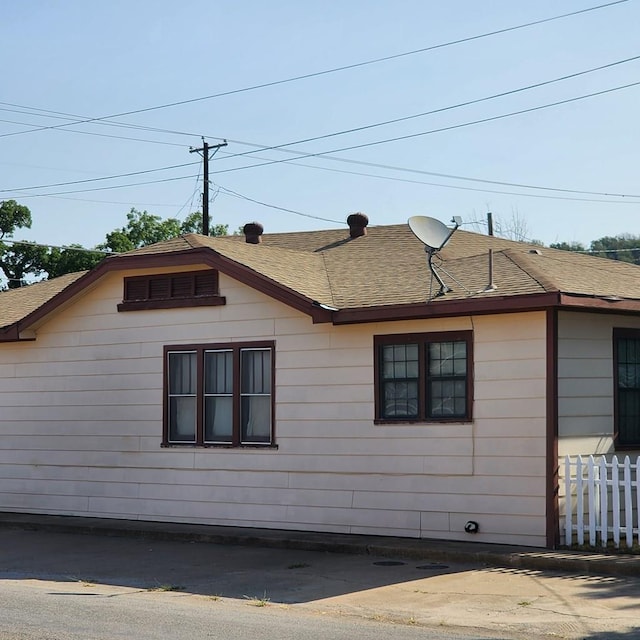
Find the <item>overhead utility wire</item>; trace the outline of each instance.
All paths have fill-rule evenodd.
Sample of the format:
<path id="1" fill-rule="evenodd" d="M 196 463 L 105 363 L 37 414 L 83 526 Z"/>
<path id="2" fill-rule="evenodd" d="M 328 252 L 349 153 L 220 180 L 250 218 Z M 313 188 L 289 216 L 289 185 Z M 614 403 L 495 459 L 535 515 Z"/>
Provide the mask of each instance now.
<path id="1" fill-rule="evenodd" d="M 522 92 L 575 78 L 580 76 L 638 60 L 640 56 L 635 56 L 556 78 L 518 88 L 436 109 L 330 133 L 272 146 L 254 145 L 240 141 L 231 141 L 237 144 L 256 147 L 256 149 L 246 152 L 226 155 L 225 159 L 248 156 L 257 153 L 261 150 L 278 150 L 290 146 L 353 133 L 436 114 Z M 58 130 L 88 135 L 172 146 L 185 147 L 183 144 L 93 132 L 67 128 Z M 138 125 L 134 128 L 153 132 L 177 135 L 196 136 L 195 133 L 178 131 Z M 41 117 L 52 117 L 66 119 L 65 115 L 79 118 L 83 116 L 70 114 L 50 116 L 28 113 Z M 8 120 L 0 120 L 0 122 L 30 126 L 33 124 Z M 116 126 L 125 126 L 120 123 L 99 122 L 98 124 L 112 124 Z M 16 110 L 0 108 L 0 111 L 18 111 Z M 57 115 L 62 112 L 50 111 Z M 18 113 L 27 113 L 23 110 Z M 206 136 L 212 138 L 217 136 Z"/>
<path id="2" fill-rule="evenodd" d="M 423 136 L 489 122 L 566 104 L 640 85 L 640 81 L 604 90 L 530 108 L 468 122 L 416 133 L 340 148 L 322 152 L 312 153 L 298 152 L 291 150 L 283 150 L 294 154 L 300 159 L 317 157 L 336 161 L 367 165 L 372 164 L 366 162 L 333 157 L 330 154 L 374 146 Z M 603 192 L 595 192 L 537 186 L 461 177 L 458 179 L 466 179 L 474 181 L 525 188 L 574 193 L 583 193 L 591 195 L 596 195 L 626 197 L 640 197 L 638 194 L 615 194 Z M 276 164 L 290 162 L 290 158 L 275 160 L 211 172 L 216 174 L 232 172 Z M 432 174 L 444 177 L 454 177 L 443 174 Z"/>
<path id="3" fill-rule="evenodd" d="M 269 208 L 275 209 L 281 211 L 290 213 L 304 217 L 339 224 L 343 222 L 336 220 L 304 213 L 299 211 L 286 208 L 266 203 L 249 197 L 227 188 L 220 185 L 216 185 L 223 193 L 223 195 L 229 195 L 235 197 Z"/>
<path id="4" fill-rule="evenodd" d="M 630 62 L 640 60 L 639 55 L 596 67 L 518 88 L 487 96 L 428 111 L 352 128 L 317 136 L 245 152 L 225 156 L 225 160 L 237 157 L 242 157 L 254 154 L 261 151 L 276 150 L 291 146 L 362 131 L 448 111 L 515 94 L 570 79 Z"/>
<path id="5" fill-rule="evenodd" d="M 11 240 L 5 239 L 0 242 L 14 245 L 28 245 L 32 246 L 52 249 L 69 250 L 90 253 L 95 253 L 107 255 L 111 255 L 115 252 L 97 249 L 90 249 L 82 247 L 69 246 L 63 245 L 61 246 L 39 243 L 26 240 L 18 241 L 20 240 Z"/>
<path id="6" fill-rule="evenodd" d="M 510 32 L 517 30 L 606 8 L 625 3 L 630 0 L 615 0 L 615 1 L 575 11 L 488 32 L 422 48 L 369 60 L 283 79 L 185 100 L 98 117 L 84 119 L 66 124 L 54 125 L 0 135 L 0 137 L 5 137 L 38 131 L 65 127 L 74 124 L 81 124 L 100 121 L 188 104 L 270 87 L 344 71 L 439 49 Z"/>
<path id="7" fill-rule="evenodd" d="M 198 174 L 192 174 L 187 176 L 181 176 L 156 180 L 146 181 L 121 185 L 114 185 L 103 187 L 98 187 L 86 189 L 71 190 L 52 193 L 40 194 L 19 194 L 20 199 L 40 197 L 49 197 L 77 193 L 83 193 L 95 191 L 100 191 L 131 187 L 151 184 L 155 184 L 194 178 Z"/>
<path id="8" fill-rule="evenodd" d="M 185 148 L 187 145 L 179 143 L 175 143 L 164 141 L 136 138 L 129 136 L 120 136 L 113 134 L 85 131 L 82 130 L 65 128 L 66 129 L 56 129 L 60 131 L 106 138 L 126 140 L 138 142 L 148 143 Z M 32 123 L 28 123 L 4 119 L 0 119 L 0 122 L 5 123 L 19 125 L 32 126 Z"/>
<path id="9" fill-rule="evenodd" d="M 344 158 L 337 158 L 328 154 L 372 146 L 432 134 L 496 120 L 565 104 L 609 93 L 615 91 L 640 85 L 640 82 L 636 82 L 592 93 L 509 113 L 441 128 L 374 142 L 360 144 L 324 152 L 308 153 L 292 150 L 282 149 L 282 151 L 294 154 L 297 159 L 316 157 L 340 162 L 393 170 L 410 172 L 438 177 L 520 188 L 611 197 L 632 198 L 640 198 L 640 194 L 622 194 L 540 186 L 475 178 L 386 165 Z M 27 190 L 71 185 L 143 174 L 187 166 L 197 163 L 185 163 L 183 164 L 99 178 L 12 189 L 2 189 L 0 192 L 23 192 Z M 271 160 L 244 166 L 211 172 L 215 174 L 225 173 L 287 162 L 291 162 L 290 158 Z M 127 187 L 166 181 L 160 180 L 147 183 L 137 183 L 124 185 L 120 187 Z M 68 191 L 61 194 L 82 192 L 84 191 Z M 60 195 L 57 193 L 41 195 Z M 120 188 L 119 184 L 111 188 Z"/>
<path id="10" fill-rule="evenodd" d="M 197 165 L 201 163 L 197 162 L 191 162 L 152 169 L 138 171 L 95 178 L 56 183 L 45 185 L 30 186 L 11 189 L 0 189 L 0 193 L 7 192 L 21 192 L 29 190 L 81 184 L 92 182 L 108 180 L 124 177 L 128 177 L 156 172 Z"/>

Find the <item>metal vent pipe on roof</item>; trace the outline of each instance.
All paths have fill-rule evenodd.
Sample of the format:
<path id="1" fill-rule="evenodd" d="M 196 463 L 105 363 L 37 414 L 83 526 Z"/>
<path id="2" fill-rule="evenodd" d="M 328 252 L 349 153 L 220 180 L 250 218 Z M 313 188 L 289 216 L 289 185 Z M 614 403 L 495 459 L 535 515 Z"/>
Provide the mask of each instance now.
<path id="1" fill-rule="evenodd" d="M 252 244 L 257 244 L 261 243 L 261 237 L 264 231 L 263 225 L 257 222 L 252 222 L 244 225 L 243 230 L 245 237 L 245 242 Z"/>
<path id="2" fill-rule="evenodd" d="M 359 212 L 348 215 L 347 220 L 347 224 L 349 225 L 350 237 L 355 238 L 366 235 L 367 231 L 366 228 L 369 222 L 368 218 L 364 213 Z"/>

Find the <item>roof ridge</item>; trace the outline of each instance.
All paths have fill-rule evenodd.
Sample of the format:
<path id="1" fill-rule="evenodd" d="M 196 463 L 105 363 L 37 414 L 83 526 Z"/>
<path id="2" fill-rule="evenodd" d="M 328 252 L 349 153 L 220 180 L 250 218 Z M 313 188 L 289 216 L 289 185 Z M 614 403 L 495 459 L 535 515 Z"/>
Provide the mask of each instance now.
<path id="1" fill-rule="evenodd" d="M 544 275 L 540 273 L 527 254 L 518 251 L 514 248 L 507 248 L 500 251 L 520 269 L 539 284 L 545 291 L 559 291 L 560 287 L 550 279 Z"/>

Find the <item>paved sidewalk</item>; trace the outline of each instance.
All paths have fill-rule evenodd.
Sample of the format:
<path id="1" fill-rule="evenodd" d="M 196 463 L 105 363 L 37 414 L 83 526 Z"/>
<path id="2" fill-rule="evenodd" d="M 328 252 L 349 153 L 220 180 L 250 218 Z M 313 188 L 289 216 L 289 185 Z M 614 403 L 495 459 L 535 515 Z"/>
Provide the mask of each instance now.
<path id="1" fill-rule="evenodd" d="M 587 552 L 568 550 L 548 550 L 516 546 L 481 543 L 325 533 L 142 521 L 13 513 L 0 513 L 0 527 L 65 532 L 79 532 L 115 536 L 142 537 L 158 540 L 180 540 L 272 548 L 368 555 L 440 562 L 473 563 L 493 567 L 516 568 L 546 571 L 565 571 L 581 575 L 640 576 L 640 555 Z"/>

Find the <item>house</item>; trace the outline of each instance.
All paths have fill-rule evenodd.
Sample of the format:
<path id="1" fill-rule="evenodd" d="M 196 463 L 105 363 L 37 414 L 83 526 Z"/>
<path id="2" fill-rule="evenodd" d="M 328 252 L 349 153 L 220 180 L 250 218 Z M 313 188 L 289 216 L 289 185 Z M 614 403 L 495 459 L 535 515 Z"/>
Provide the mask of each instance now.
<path id="1" fill-rule="evenodd" d="M 351 215 L 349 229 L 263 235 L 259 224 L 246 225 L 246 236 L 211 238 L 192 234 L 107 258 L 92 270 L 0 293 L 0 511 L 39 513 L 509 543 L 541 547 L 558 545 L 563 504 L 558 459 L 565 454 L 640 451 L 640 269 L 633 265 L 458 230 L 434 260 L 449 291 L 439 296 L 422 245 L 406 224 L 367 227 L 366 216 Z"/>

